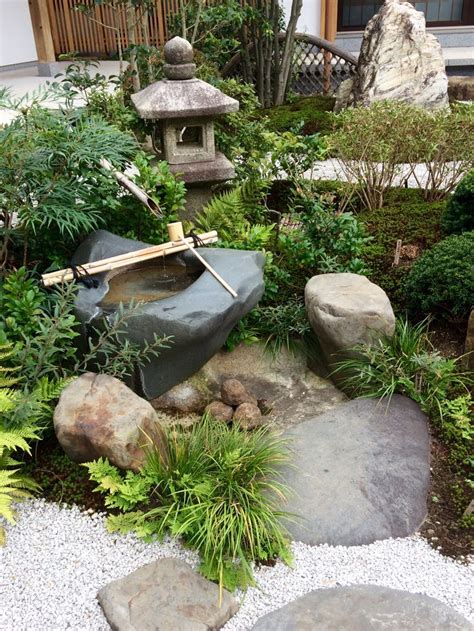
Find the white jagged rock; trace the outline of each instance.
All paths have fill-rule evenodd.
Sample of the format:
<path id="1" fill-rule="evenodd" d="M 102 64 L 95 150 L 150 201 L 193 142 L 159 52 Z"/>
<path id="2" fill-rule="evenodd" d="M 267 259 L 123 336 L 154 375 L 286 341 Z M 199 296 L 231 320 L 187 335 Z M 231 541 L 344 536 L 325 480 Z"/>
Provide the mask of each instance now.
<path id="1" fill-rule="evenodd" d="M 436 37 L 426 31 L 426 21 L 423 12 L 417 11 L 410 2 L 399 0 L 386 0 L 379 12 L 368 23 L 364 33 L 356 75 L 342 84 L 338 92 L 336 107 L 338 111 L 348 106 L 355 105 L 368 106 L 375 101 L 388 100 L 397 100 L 435 110 L 449 106 L 448 93 L 448 81 L 441 46 Z"/>

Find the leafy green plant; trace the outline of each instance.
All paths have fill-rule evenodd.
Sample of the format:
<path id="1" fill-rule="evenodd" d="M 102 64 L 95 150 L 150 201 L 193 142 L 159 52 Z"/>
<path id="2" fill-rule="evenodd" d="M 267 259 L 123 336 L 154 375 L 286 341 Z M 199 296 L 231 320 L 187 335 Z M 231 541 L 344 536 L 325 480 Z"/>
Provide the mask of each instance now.
<path id="1" fill-rule="evenodd" d="M 168 163 L 164 161 L 156 161 L 153 156 L 139 151 L 134 158 L 128 176 L 139 185 L 158 205 L 162 213 L 163 217 L 156 217 L 135 198 L 128 194 L 117 195 L 116 191 L 113 187 L 105 199 L 102 216 L 107 229 L 121 236 L 145 241 L 151 243 L 160 243 L 168 239 L 166 224 L 178 220 L 178 212 L 184 209 L 186 191 L 184 183 L 171 173 Z"/>
<path id="2" fill-rule="evenodd" d="M 405 285 L 405 289 L 408 305 L 413 313 L 430 313 L 443 315 L 449 318 L 467 319 L 473 302 L 474 290 L 474 231 L 448 237 L 423 254 L 415 263 L 411 269 Z"/>
<path id="3" fill-rule="evenodd" d="M 394 185 L 396 179 L 413 176 L 427 201 L 442 199 L 456 186 L 463 174 L 473 167 L 474 155 L 472 143 L 466 143 L 465 139 L 474 132 L 474 107 L 463 106 L 432 112 L 405 103 L 390 101 L 379 101 L 367 108 L 363 107 L 350 108 L 334 116 L 335 130 L 329 139 L 330 149 L 337 160 L 348 180 L 354 182 L 354 193 L 359 196 L 366 208 L 373 210 L 382 206 L 387 190 Z M 427 175 L 423 180 L 417 167 L 421 162 L 425 167 L 424 171 Z M 408 173 L 404 164 L 411 165 Z"/>
<path id="4" fill-rule="evenodd" d="M 443 438 L 449 443 L 453 445 L 452 455 L 455 461 L 469 466 L 474 473 L 474 454 L 473 450 L 474 434 L 474 403 L 470 394 L 466 393 L 453 399 L 446 399 L 441 403 L 442 409 L 438 424 L 440 428 Z"/>
<path id="5" fill-rule="evenodd" d="M 28 497 L 39 488 L 35 481 L 20 472 L 21 463 L 12 456 L 16 451 L 22 451 L 30 453 L 30 447 L 28 441 L 40 438 L 34 425 L 24 426 L 19 429 L 5 430 L 0 424 L 0 516 L 11 523 L 15 523 L 15 512 L 11 504 Z M 13 403 L 4 390 L 0 388 L 0 411 L 9 405 Z M 5 529 L 0 525 L 0 546 L 5 543 Z"/>
<path id="6" fill-rule="evenodd" d="M 444 233 L 449 234 L 459 234 L 468 231 L 474 231 L 474 170 L 471 170 L 460 182 L 452 196 L 448 199 L 445 212 L 442 217 L 441 223 Z"/>
<path id="7" fill-rule="evenodd" d="M 428 323 L 424 321 L 413 327 L 407 320 L 397 319 L 394 336 L 390 338 L 382 338 L 372 345 L 361 345 L 354 348 L 354 357 L 338 363 L 335 373 L 343 375 L 343 386 L 354 395 L 375 398 L 392 396 L 396 393 L 404 394 L 417 402 L 428 415 L 442 417 L 446 399 L 454 392 L 461 390 L 467 393 L 472 379 L 459 369 L 459 360 L 443 358 L 439 352 L 434 350 L 428 338 L 427 331 Z"/>
<path id="8" fill-rule="evenodd" d="M 10 124 L 0 129 L 0 209 L 1 226 L 0 231 L 0 269 L 9 265 L 12 245 L 22 244 L 23 264 L 27 263 L 29 254 L 50 262 L 54 255 L 69 253 L 77 239 L 99 226 L 101 222 L 102 196 L 100 185 L 106 179 L 118 190 L 112 175 L 102 173 L 99 164 L 101 158 L 106 158 L 116 165 L 121 166 L 136 153 L 137 146 L 134 138 L 101 120 L 89 118 L 76 112 L 59 111 L 54 113 L 38 106 L 24 107 L 6 100 L 0 106 L 18 108 L 17 115 Z"/>
<path id="9" fill-rule="evenodd" d="M 290 556 L 287 536 L 279 521 L 284 514 L 279 507 L 288 491 L 279 479 L 278 467 L 287 461 L 288 455 L 285 443 L 264 429 L 246 433 L 207 418 L 187 432 L 168 429 L 164 457 L 158 446 L 151 442 L 146 463 L 139 473 L 121 472 L 103 459 L 86 464 L 92 480 L 98 483 L 97 490 L 107 495 L 105 505 L 119 510 L 120 514 L 108 516 L 108 528 L 112 531 L 128 532 L 132 530 L 142 537 L 162 536 L 166 533 L 181 537 L 201 554 L 201 572 L 209 578 L 230 589 L 253 584 L 252 562 L 267 561 L 279 556 L 288 562 Z"/>

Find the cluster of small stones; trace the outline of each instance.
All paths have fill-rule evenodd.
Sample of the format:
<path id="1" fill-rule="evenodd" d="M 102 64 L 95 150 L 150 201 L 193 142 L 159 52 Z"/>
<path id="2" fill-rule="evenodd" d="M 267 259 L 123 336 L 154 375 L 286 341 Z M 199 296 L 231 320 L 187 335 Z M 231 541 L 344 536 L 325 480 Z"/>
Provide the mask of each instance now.
<path id="1" fill-rule="evenodd" d="M 238 424 L 241 428 L 246 430 L 253 429 L 263 424 L 264 420 L 263 415 L 265 411 L 265 402 L 261 400 L 259 401 L 251 394 L 250 394 L 239 380 L 235 379 L 227 379 L 222 384 L 220 392 L 221 399 L 213 401 L 207 406 L 205 412 L 217 420 L 229 423 L 232 421 Z"/>

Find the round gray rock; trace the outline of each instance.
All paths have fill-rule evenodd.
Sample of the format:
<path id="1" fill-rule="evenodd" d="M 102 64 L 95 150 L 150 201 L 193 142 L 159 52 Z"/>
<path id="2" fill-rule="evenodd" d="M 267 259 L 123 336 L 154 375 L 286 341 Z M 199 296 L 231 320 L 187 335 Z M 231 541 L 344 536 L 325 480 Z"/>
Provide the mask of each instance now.
<path id="1" fill-rule="evenodd" d="M 351 273 L 331 273 L 314 276 L 308 282 L 305 289 L 305 300 L 309 321 L 318 338 L 325 356 L 329 363 L 346 356 L 348 351 L 358 344 L 370 344 L 384 336 L 392 336 L 395 329 L 395 316 L 387 295 L 380 287 L 368 280 L 365 276 Z"/>
<path id="2" fill-rule="evenodd" d="M 285 481 L 295 492 L 284 509 L 301 517 L 297 523 L 290 522 L 286 524 L 293 538 L 310 545 L 325 543 L 336 545 L 360 545 L 391 537 L 404 537 L 416 532 L 426 516 L 426 501 L 430 480 L 430 452 L 427 419 L 414 402 L 404 396 L 394 395 L 391 400 L 359 399 L 345 403 L 327 413 L 288 429 L 282 436 L 289 439 L 293 454 L 293 466 L 287 466 L 282 471 Z"/>
<path id="3" fill-rule="evenodd" d="M 439 601 L 427 596 L 371 585 L 316 590 L 261 618 L 253 628 L 253 631 L 385 631 L 472 631 L 473 626 L 458 613 Z"/>

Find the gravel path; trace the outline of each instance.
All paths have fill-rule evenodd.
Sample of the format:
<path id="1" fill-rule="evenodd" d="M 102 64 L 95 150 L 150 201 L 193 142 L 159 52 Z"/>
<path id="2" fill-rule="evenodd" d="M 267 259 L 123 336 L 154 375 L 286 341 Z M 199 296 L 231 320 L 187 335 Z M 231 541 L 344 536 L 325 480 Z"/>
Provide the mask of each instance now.
<path id="1" fill-rule="evenodd" d="M 75 508 L 63 508 L 40 499 L 23 503 L 19 508 L 19 520 L 16 526 L 7 528 L 8 536 L 6 548 L 0 548 L 0 630 L 5 631 L 61 631 L 67 629 L 86 631 L 105 631 L 109 628 L 95 599 L 98 589 L 110 581 L 118 578 L 159 557 L 176 556 L 196 566 L 197 556 L 173 541 L 147 544 L 130 535 L 124 536 L 107 534 L 102 515 L 85 515 Z M 293 545 L 295 559 L 293 570 L 278 562 L 275 567 L 260 568 L 256 573 L 261 590 L 249 589 L 239 612 L 225 627 L 225 631 L 240 631 L 250 629 L 257 618 L 314 589 L 342 585 L 371 583 L 426 594 L 444 602 L 474 622 L 474 566 L 467 567 L 442 556 L 420 538 L 411 538 L 381 541 L 368 546 L 344 547 Z"/>

